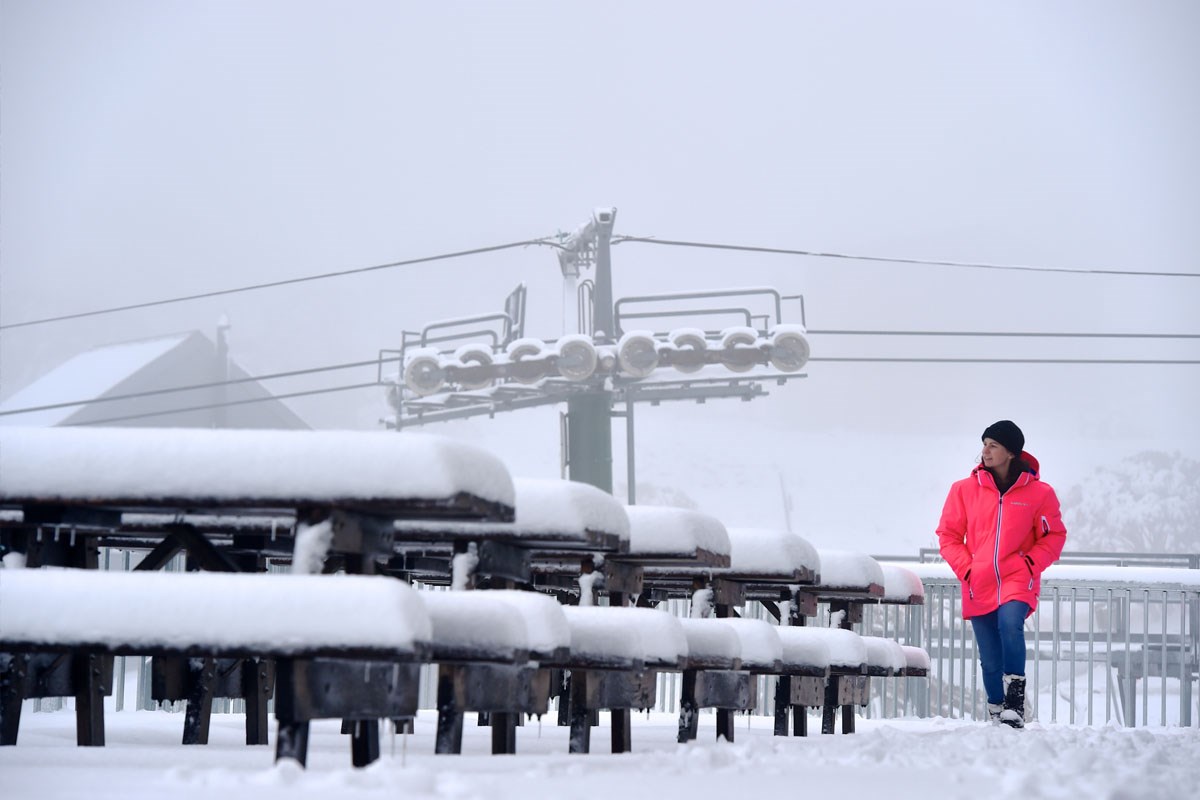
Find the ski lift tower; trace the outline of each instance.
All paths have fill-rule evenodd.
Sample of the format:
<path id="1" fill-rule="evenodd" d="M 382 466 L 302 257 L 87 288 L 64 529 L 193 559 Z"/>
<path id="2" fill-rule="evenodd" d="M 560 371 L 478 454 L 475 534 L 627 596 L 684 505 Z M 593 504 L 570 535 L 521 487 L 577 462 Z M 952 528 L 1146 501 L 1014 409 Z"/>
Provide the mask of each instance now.
<path id="1" fill-rule="evenodd" d="M 560 429 L 564 474 L 612 493 L 612 419 L 624 417 L 627 442 L 628 503 L 636 502 L 634 414 L 636 404 L 733 398 L 748 401 L 767 394 L 766 386 L 801 378 L 809 356 L 802 295 L 783 296 L 777 289 L 760 287 L 625 297 L 614 301 L 611 258 L 616 208 L 599 208 L 574 233 L 560 238 L 556 245 L 563 282 L 563 333 L 555 338 L 525 336 L 525 284 L 521 284 L 505 299 L 502 311 L 433 322 L 416 331 L 403 331 L 400 349 L 379 350 L 378 381 L 387 388 L 394 414 L 383 421 L 394 430 L 538 406 L 565 403 Z M 799 322 L 785 322 L 784 303 L 797 302 Z M 385 365 L 400 362 L 398 374 L 386 375 Z"/>

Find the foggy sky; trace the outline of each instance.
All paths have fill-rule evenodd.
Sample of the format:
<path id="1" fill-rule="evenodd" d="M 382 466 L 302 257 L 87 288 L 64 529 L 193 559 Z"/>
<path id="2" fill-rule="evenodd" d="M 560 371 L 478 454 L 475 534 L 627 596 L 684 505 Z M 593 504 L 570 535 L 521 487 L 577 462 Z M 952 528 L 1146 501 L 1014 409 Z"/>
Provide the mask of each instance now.
<path id="1" fill-rule="evenodd" d="M 532 238 L 575 228 L 598 206 L 618 207 L 616 233 L 873 255 L 1072 268 L 1196 272 L 1200 244 L 1200 47 L 1200 6 L 1192 2 L 730 3 L 52 2 L 0 0 L 0 320 L 3 324 Z M 774 389 L 766 400 L 649 410 L 638 418 L 646 480 L 692 492 L 723 513 L 754 502 L 748 522 L 778 523 L 778 474 L 795 483 L 797 525 L 846 526 L 871 546 L 925 544 L 947 484 L 969 470 L 982 427 L 999 418 L 1017 419 L 1051 482 L 1063 488 L 1142 446 L 1193 451 L 1200 442 L 1200 367 L 810 365 L 808 379 Z M 627 243 L 613 249 L 615 295 L 766 284 L 804 295 L 810 328 L 1199 333 L 1200 280 L 973 270 L 685 250 Z M 74 353 L 95 345 L 198 328 L 211 334 L 222 313 L 231 319 L 234 357 L 253 375 L 365 359 L 429 320 L 494 311 L 517 282 L 529 284 L 529 333 L 551 337 L 561 332 L 560 275 L 552 250 L 533 248 L 69 322 L 0 331 L 0 398 L 11 394 Z M 1196 344 L 961 340 L 943 342 L 814 338 L 814 354 L 1200 358 Z M 558 474 L 557 409 L 432 429 L 481 439 L 529 473 Z M 356 391 L 289 403 L 316 427 L 371 427 L 387 411 L 380 392 Z M 271 385 L 278 392 L 369 380 L 369 371 Z M 687 461 L 728 436 L 718 464 L 703 473 Z M 861 498 L 889 498 L 890 509 L 863 511 Z M 736 486 L 773 486 L 761 498 Z"/>

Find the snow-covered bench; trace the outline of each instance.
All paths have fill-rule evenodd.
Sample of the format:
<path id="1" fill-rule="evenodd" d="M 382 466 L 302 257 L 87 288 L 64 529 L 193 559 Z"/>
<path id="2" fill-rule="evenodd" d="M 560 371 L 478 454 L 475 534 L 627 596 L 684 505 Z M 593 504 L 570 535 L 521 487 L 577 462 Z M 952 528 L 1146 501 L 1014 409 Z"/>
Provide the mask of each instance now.
<path id="1" fill-rule="evenodd" d="M 0 570 L 0 649 L 4 666 L 0 679 L 0 711 L 6 744 L 16 744 L 22 699 L 38 695 L 32 661 L 69 653 L 75 657 L 74 687 L 79 745 L 104 745 L 103 696 L 111 692 L 111 669 L 102 669 L 102 660 L 119 654 L 185 658 L 196 679 L 187 715 L 198 719 L 211 703 L 214 658 L 276 659 L 275 713 L 278 722 L 277 755 L 305 763 L 309 720 L 340 717 L 367 727 L 379 719 L 412 717 L 416 713 L 418 666 L 430 656 L 431 626 L 420 597 L 403 582 L 380 576 L 329 576 L 199 573 L 120 572 L 49 568 Z M 374 759 L 369 739 L 356 735 L 352 741 L 354 764 L 362 765 Z"/>
<path id="2" fill-rule="evenodd" d="M 507 590 L 471 591 L 431 591 L 420 592 L 432 624 L 432 660 L 438 664 L 437 706 L 439 715 L 435 751 L 439 753 L 461 753 L 464 711 L 477 711 L 491 715 L 494 753 L 515 753 L 515 720 L 521 714 L 545 714 L 550 694 L 550 670 L 543 664 L 561 664 L 570 659 L 571 632 L 564 611 L 553 598 L 531 592 Z"/>
<path id="3" fill-rule="evenodd" d="M 605 558 L 603 573 L 610 604 L 623 605 L 634 597 L 640 605 L 647 606 L 671 596 L 689 597 L 697 584 L 707 582 L 713 572 L 728 568 L 730 556 L 729 540 L 723 524 L 714 517 L 689 509 L 646 505 L 624 507 L 630 526 L 628 552 Z M 631 723 L 629 710 L 617 710 L 612 713 L 613 752 L 627 751 L 631 738 Z"/>
<path id="4" fill-rule="evenodd" d="M 930 669 L 930 658 L 926 650 L 918 646 L 908 645 L 901 645 L 905 658 L 904 677 L 927 677 Z"/>
<path id="5" fill-rule="evenodd" d="M 292 560 L 294 572 L 312 573 L 339 567 L 350 573 L 373 573 L 392 556 L 396 519 L 511 519 L 515 500 L 511 479 L 500 460 L 479 448 L 440 437 L 405 433 L 146 429 L 0 429 L 0 540 L 10 563 L 97 568 L 97 547 L 107 545 L 147 549 L 138 570 L 157 570 L 183 549 L 194 564 L 209 571 L 261 570 L 265 554 Z M 270 689 L 270 669 L 246 665 L 247 742 L 266 743 L 265 706 Z M 163 658 L 155 661 L 155 685 L 166 696 L 190 692 L 194 680 L 184 661 Z M 70 656 L 47 665 L 31 665 L 34 683 L 56 682 L 70 687 L 75 670 Z M 204 742 L 207 715 L 189 715 L 184 741 Z M 47 669 L 64 676 L 59 681 Z"/>
<path id="6" fill-rule="evenodd" d="M 459 588 L 490 588 L 532 583 L 535 576 L 569 574 L 570 588 L 577 591 L 581 563 L 587 563 L 589 572 L 594 554 L 624 553 L 629 543 L 629 522 L 620 503 L 608 493 L 586 484 L 563 480 L 515 478 L 515 520 L 505 523 L 425 520 L 404 521 L 396 523 L 396 556 L 389 567 L 394 573 L 429 584 L 451 583 Z"/>
<path id="7" fill-rule="evenodd" d="M 793 733 L 799 736 L 807 736 L 807 707 L 821 707 L 825 701 L 825 690 L 831 667 L 831 650 L 825 636 L 818 629 L 801 626 L 782 626 L 774 629 L 782 644 L 782 657 L 776 689 L 775 735 L 788 735 L 789 708 L 791 712 Z"/>
<path id="8" fill-rule="evenodd" d="M 570 656 L 557 666 L 571 671 L 569 702 L 570 753 L 585 753 L 590 751 L 590 730 L 593 713 L 603 709 L 626 711 L 651 708 L 655 702 L 657 672 L 681 671 L 686 665 L 689 654 L 687 637 L 679 620 L 663 611 L 645 608 L 611 607 L 563 607 L 572 633 Z M 614 732 L 612 752 L 624 752 L 630 750 L 631 742 Z"/>
<path id="9" fill-rule="evenodd" d="M 682 619 L 690 653 L 682 684 L 678 741 L 682 743 L 696 738 L 698 731 L 698 709 L 713 708 L 725 711 L 749 711 L 755 708 L 757 693 L 757 676 L 763 674 L 780 674 L 783 668 L 783 646 L 775 627 L 761 620 L 729 618 Z M 732 730 L 718 725 L 718 738 L 731 738 Z"/>

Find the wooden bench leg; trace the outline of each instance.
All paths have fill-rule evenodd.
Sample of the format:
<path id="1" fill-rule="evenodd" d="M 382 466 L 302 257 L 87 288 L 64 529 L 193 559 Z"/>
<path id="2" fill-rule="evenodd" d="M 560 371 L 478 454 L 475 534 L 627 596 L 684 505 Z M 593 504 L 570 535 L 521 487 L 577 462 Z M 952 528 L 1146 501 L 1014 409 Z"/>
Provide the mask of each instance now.
<path id="1" fill-rule="evenodd" d="M 355 720 L 352 724 L 351 741 L 352 763 L 354 767 L 365 767 L 379 759 L 380 751 L 379 722 L 373 718 L 368 720 Z"/>
<path id="2" fill-rule="evenodd" d="M 803 706 L 793 706 L 793 736 L 804 737 L 808 735 L 808 720 L 807 707 Z"/>
<path id="3" fill-rule="evenodd" d="M 0 746 L 12 746 L 17 744 L 22 705 L 29 692 L 29 666 L 30 658 L 28 654 L 0 654 Z"/>
<path id="4" fill-rule="evenodd" d="M 782 675 L 777 678 L 774 700 L 774 728 L 773 732 L 775 736 L 788 736 L 788 730 L 791 690 L 791 676 Z"/>
<path id="5" fill-rule="evenodd" d="M 611 714 L 612 729 L 611 734 L 612 753 L 624 753 L 632 751 L 631 709 L 612 709 Z"/>
<path id="6" fill-rule="evenodd" d="M 490 718 L 492 745 L 492 754 L 516 754 L 516 738 L 517 714 L 510 712 L 492 712 Z"/>
<path id="7" fill-rule="evenodd" d="M 684 670 L 682 681 L 677 743 L 684 743 L 696 739 L 698 735 L 698 708 L 695 698 L 696 682 L 697 678 L 695 670 Z"/>
<path id="8" fill-rule="evenodd" d="M 463 713 L 457 709 L 455 699 L 453 673 L 445 666 L 439 668 L 437 699 L 438 719 L 435 746 L 435 754 L 460 754 L 462 748 L 463 726 Z"/>
<path id="9" fill-rule="evenodd" d="M 838 683 L 840 679 L 836 676 L 830 676 L 826 685 L 824 703 L 822 709 L 822 734 L 826 735 L 835 733 L 838 704 Z"/>
<path id="10" fill-rule="evenodd" d="M 79 746 L 105 746 L 104 719 L 105 667 L 106 661 L 110 677 L 112 658 L 95 654 L 74 655 L 77 742 Z"/>
<path id="11" fill-rule="evenodd" d="M 216 669 L 215 660 L 211 658 L 193 658 L 187 660 L 187 688 L 186 709 L 182 741 L 183 745 L 208 744 Z"/>
<path id="12" fill-rule="evenodd" d="M 309 722 L 286 722 L 280 721 L 277 732 L 276 755 L 276 762 L 286 758 L 290 758 L 298 762 L 302 767 L 306 765 L 307 752 L 309 733 Z"/>
<path id="13" fill-rule="evenodd" d="M 270 660 L 256 658 L 243 660 L 242 667 L 243 696 L 246 706 L 246 745 L 265 745 L 269 743 L 268 739 L 269 735 L 268 702 L 271 696 L 273 664 Z"/>
<path id="14" fill-rule="evenodd" d="M 557 715 L 557 723 L 559 727 L 569 726 L 570 686 L 570 674 L 564 670 L 555 670 L 552 674 L 553 696 L 558 698 Z"/>
<path id="15" fill-rule="evenodd" d="M 855 732 L 855 709 L 853 705 L 844 705 L 841 710 L 842 712 L 842 732 L 846 734 L 851 734 Z"/>
<path id="16" fill-rule="evenodd" d="M 731 709 L 717 709 L 716 734 L 718 739 L 724 738 L 727 741 L 732 743 L 735 739 L 735 712 Z"/>
<path id="17" fill-rule="evenodd" d="M 586 674 L 582 672 L 576 672 L 572 674 L 569 698 L 569 753 L 590 753 L 591 710 L 587 708 L 587 683 Z"/>

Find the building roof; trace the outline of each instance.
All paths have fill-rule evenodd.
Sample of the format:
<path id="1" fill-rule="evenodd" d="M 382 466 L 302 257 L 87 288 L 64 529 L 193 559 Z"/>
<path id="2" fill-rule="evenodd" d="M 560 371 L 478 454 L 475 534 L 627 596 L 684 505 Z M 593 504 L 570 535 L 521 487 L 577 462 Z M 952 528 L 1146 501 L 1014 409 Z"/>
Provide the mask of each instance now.
<path id="1" fill-rule="evenodd" d="M 0 403 L 0 425 L 44 427 L 83 423 L 102 424 L 109 418 L 127 417 L 112 424 L 145 426 L 303 428 L 309 427 L 279 400 L 267 400 L 219 409 L 197 409 L 221 401 L 269 397 L 269 392 L 255 381 L 227 387 L 218 395 L 211 389 L 94 403 L 105 398 L 246 377 L 247 373 L 230 360 L 226 368 L 219 369 L 217 346 L 199 330 L 160 337 L 100 346 L 71 357 Z M 23 413 L 12 413 L 19 409 L 61 406 Z M 162 413 L 191 408 L 189 413 Z"/>

